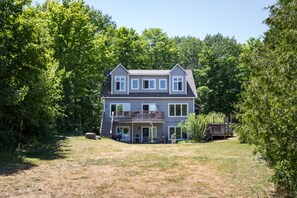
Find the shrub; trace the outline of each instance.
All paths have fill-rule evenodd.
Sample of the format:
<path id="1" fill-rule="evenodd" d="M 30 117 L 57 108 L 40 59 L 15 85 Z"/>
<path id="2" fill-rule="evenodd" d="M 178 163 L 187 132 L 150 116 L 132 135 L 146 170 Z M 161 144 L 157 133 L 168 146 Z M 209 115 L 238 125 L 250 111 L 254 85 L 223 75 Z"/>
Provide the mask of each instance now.
<path id="1" fill-rule="evenodd" d="M 201 114 L 197 115 L 193 113 L 189 115 L 188 119 L 179 123 L 179 127 L 180 125 L 184 131 L 188 131 L 187 132 L 191 139 L 192 139 L 197 142 L 200 142 L 205 138 L 206 134 L 207 125 L 214 122 L 215 123 L 224 123 L 224 119 L 225 115 L 223 113 L 219 113 L 213 112 L 207 115 L 203 114 Z"/>

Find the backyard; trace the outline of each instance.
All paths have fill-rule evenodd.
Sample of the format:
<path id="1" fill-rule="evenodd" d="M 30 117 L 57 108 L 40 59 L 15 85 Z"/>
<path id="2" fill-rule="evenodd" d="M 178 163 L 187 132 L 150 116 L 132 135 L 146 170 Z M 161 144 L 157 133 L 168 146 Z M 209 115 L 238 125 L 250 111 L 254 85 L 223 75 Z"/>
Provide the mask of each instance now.
<path id="1" fill-rule="evenodd" d="M 254 156 L 252 147 L 245 144 L 239 144 L 237 138 L 231 138 L 227 140 L 220 140 L 207 143 L 193 144 L 126 144 L 108 139 L 96 140 L 90 140 L 80 136 L 56 136 L 59 140 L 50 145 L 45 145 L 39 150 L 24 153 L 23 159 L 19 161 L 0 161 L 0 197 L 201 197 L 235 197 L 239 196 L 246 197 L 268 197 L 274 195 L 274 187 L 268 181 L 272 172 L 261 158 Z"/>

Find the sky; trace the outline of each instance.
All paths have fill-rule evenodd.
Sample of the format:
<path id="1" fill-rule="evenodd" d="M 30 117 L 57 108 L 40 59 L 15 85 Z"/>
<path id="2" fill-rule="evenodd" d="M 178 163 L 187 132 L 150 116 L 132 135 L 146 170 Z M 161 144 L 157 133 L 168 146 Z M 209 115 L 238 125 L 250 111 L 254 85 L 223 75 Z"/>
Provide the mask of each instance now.
<path id="1" fill-rule="evenodd" d="M 208 34 L 214 35 L 220 33 L 224 36 L 234 37 L 240 43 L 244 43 L 251 37 L 260 38 L 269 27 L 262 22 L 269 16 L 269 12 L 263 8 L 275 3 L 277 0 L 85 0 L 86 4 L 90 5 L 108 15 L 112 17 L 112 20 L 116 22 L 118 28 L 122 26 L 135 29 L 140 35 L 144 29 L 151 28 L 160 28 L 167 33 L 168 37 L 181 36 L 194 36 L 203 39 Z M 42 3 L 46 0 L 36 0 L 35 2 Z"/>

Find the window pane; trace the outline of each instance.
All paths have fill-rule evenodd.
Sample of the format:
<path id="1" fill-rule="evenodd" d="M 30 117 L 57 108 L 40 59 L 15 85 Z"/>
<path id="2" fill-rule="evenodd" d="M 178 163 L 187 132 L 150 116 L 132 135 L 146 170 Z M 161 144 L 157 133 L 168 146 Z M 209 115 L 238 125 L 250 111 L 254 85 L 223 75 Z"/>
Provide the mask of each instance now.
<path id="1" fill-rule="evenodd" d="M 123 127 L 123 132 L 122 130 L 123 136 L 122 134 L 122 139 L 127 140 L 131 139 L 130 138 L 129 129 L 128 127 Z"/>
<path id="2" fill-rule="evenodd" d="M 171 104 L 170 107 L 170 116 L 174 116 L 175 114 L 174 113 L 175 111 L 174 106 L 176 106 Z"/>
<path id="3" fill-rule="evenodd" d="M 116 112 L 116 105 L 112 104 L 114 105 L 111 105 L 111 114 L 112 116 L 112 112 Z"/>
<path id="4" fill-rule="evenodd" d="M 187 139 L 187 133 L 183 131 L 182 132 L 182 139 Z"/>
<path id="5" fill-rule="evenodd" d="M 125 127 L 123 130 L 124 135 L 125 134 L 128 134 L 129 132 L 129 128 Z"/>
<path id="6" fill-rule="evenodd" d="M 178 82 L 178 90 L 182 90 L 182 82 Z"/>
<path id="7" fill-rule="evenodd" d="M 187 106 L 188 105 L 184 104 L 182 106 L 182 114 L 183 116 L 187 116 Z"/>
<path id="8" fill-rule="evenodd" d="M 125 90 L 125 83 L 123 82 L 121 82 L 120 87 L 121 92 L 122 91 Z"/>
<path id="9" fill-rule="evenodd" d="M 181 116 L 181 105 L 176 105 L 176 116 Z"/>
<path id="10" fill-rule="evenodd" d="M 120 82 L 116 82 L 116 90 L 120 90 Z"/>
<path id="11" fill-rule="evenodd" d="M 150 80 L 150 87 L 151 89 L 155 89 L 155 81 L 154 80 Z"/>
<path id="12" fill-rule="evenodd" d="M 142 81 L 144 82 L 143 88 L 148 89 L 149 87 L 149 81 L 147 80 Z"/>
<path id="13" fill-rule="evenodd" d="M 173 127 L 171 127 L 169 128 L 170 136 L 169 138 L 171 139 L 172 134 L 176 133 L 175 132 L 175 128 Z"/>
<path id="14" fill-rule="evenodd" d="M 118 115 L 123 115 L 123 105 L 119 104 L 117 107 Z"/>
<path id="15" fill-rule="evenodd" d="M 160 80 L 160 89 L 166 89 L 166 80 Z"/>
<path id="16" fill-rule="evenodd" d="M 149 105 L 143 105 L 143 111 L 148 111 L 149 109 Z"/>
<path id="17" fill-rule="evenodd" d="M 177 87 L 178 89 L 177 84 L 179 83 L 175 82 L 174 81 L 173 87 L 174 85 L 173 90 L 178 90 Z"/>
<path id="18" fill-rule="evenodd" d="M 138 89 L 138 81 L 136 80 L 132 80 L 132 88 L 134 89 Z"/>
<path id="19" fill-rule="evenodd" d="M 181 139 L 181 128 L 179 127 L 174 128 L 176 129 L 176 139 Z"/>

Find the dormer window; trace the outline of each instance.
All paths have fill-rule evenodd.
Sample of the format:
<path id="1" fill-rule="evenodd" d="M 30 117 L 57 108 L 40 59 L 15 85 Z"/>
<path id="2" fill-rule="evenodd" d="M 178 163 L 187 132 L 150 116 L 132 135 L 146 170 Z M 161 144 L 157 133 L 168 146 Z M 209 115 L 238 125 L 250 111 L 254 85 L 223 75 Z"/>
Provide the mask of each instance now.
<path id="1" fill-rule="evenodd" d="M 156 80 L 154 79 L 150 79 L 146 80 L 143 80 L 143 89 L 147 89 L 152 90 L 156 89 Z"/>
<path id="2" fill-rule="evenodd" d="M 138 90 L 139 88 L 139 79 L 132 79 L 131 82 L 131 89 L 134 90 Z"/>
<path id="3" fill-rule="evenodd" d="M 167 88 L 167 80 L 165 79 L 159 79 L 159 89 L 162 90 L 166 90 Z"/>
<path id="4" fill-rule="evenodd" d="M 127 77 L 123 76 L 115 76 L 115 90 L 118 91 L 125 91 L 125 86 L 126 88 L 125 83 L 125 78 Z"/>
<path id="5" fill-rule="evenodd" d="M 173 91 L 183 91 L 183 76 L 173 76 Z"/>

